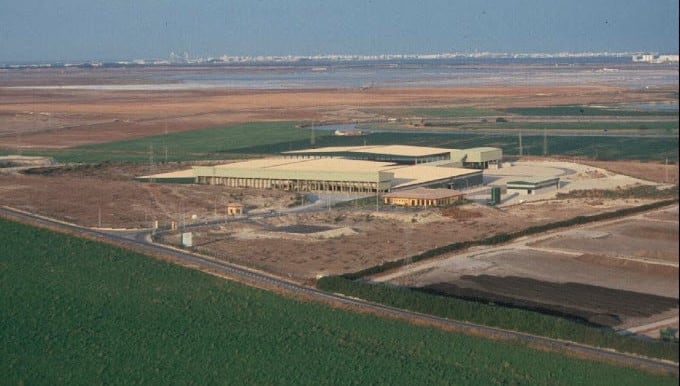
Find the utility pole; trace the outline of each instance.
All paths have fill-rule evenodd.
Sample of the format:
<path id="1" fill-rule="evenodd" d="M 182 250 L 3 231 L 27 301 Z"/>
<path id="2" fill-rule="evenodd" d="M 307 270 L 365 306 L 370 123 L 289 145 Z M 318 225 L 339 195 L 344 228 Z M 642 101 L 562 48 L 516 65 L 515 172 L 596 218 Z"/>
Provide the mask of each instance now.
<path id="1" fill-rule="evenodd" d="M 149 174 L 151 174 L 151 175 L 155 173 L 154 161 L 153 150 L 153 143 L 150 143 L 149 148 Z M 149 181 L 154 182 L 155 182 L 153 178 Z"/>
<path id="2" fill-rule="evenodd" d="M 314 122 L 312 122 L 311 135 L 310 141 L 310 145 L 313 146 L 315 145 L 315 131 Z"/>
<path id="3" fill-rule="evenodd" d="M 16 151 L 18 155 L 20 155 L 22 154 L 21 147 L 21 129 L 18 129 L 17 132 L 17 140 Z"/>
<path id="4" fill-rule="evenodd" d="M 520 157 L 523 156 L 523 151 L 522 136 L 522 132 L 520 131 L 518 135 L 519 139 L 519 155 Z"/>
<path id="5" fill-rule="evenodd" d="M 378 171 L 377 175 L 376 186 L 376 212 L 379 212 L 379 193 L 380 179 L 380 175 Z"/>
<path id="6" fill-rule="evenodd" d="M 167 112 L 166 114 L 166 118 L 164 122 L 164 132 L 163 143 L 165 156 L 164 158 L 164 162 L 167 163 L 168 159 L 168 151 L 166 142 L 167 134 L 168 134 L 167 127 Z"/>
<path id="7" fill-rule="evenodd" d="M 547 130 L 548 129 L 544 128 L 543 139 L 543 155 L 546 156 L 548 155 L 548 151 L 547 136 Z"/>

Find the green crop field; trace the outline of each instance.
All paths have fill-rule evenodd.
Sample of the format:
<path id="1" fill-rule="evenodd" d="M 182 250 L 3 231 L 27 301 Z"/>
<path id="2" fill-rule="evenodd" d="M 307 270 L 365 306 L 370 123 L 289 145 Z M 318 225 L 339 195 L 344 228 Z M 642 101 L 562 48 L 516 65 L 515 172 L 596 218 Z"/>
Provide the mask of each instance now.
<path id="1" fill-rule="evenodd" d="M 602 136 L 548 136 L 547 143 L 548 155 L 561 155 L 579 157 L 585 157 L 602 160 L 626 159 L 663 161 L 667 158 L 673 160 L 678 158 L 678 137 L 621 137 L 604 135 Z M 462 134 L 438 133 L 383 132 L 379 132 L 360 137 L 349 137 L 327 136 L 317 138 L 316 146 L 337 146 L 403 144 L 421 146 L 430 146 L 450 148 L 466 148 L 482 146 L 490 146 L 502 148 L 505 155 L 519 155 L 519 142 L 517 134 L 478 134 L 470 133 Z M 523 155 L 543 155 L 543 135 L 523 135 Z M 255 146 L 233 150 L 244 154 L 277 154 L 282 151 L 286 151 L 290 143 L 282 143 L 277 145 Z M 308 139 L 292 143 L 293 148 L 302 148 L 309 145 Z"/>
<path id="2" fill-rule="evenodd" d="M 675 385 L 678 379 L 530 349 L 526 347 L 457 334 L 295 300 L 241 285 L 113 247 L 7 221 L 0 220 L 0 361 L 0 373 L 5 384 L 357 384 L 560 384 Z"/>
<path id="3" fill-rule="evenodd" d="M 80 162 L 93 163 L 105 161 L 124 162 L 147 162 L 180 161 L 210 159 L 226 159 L 233 158 L 232 151 L 243 147 L 260 146 L 266 149 L 269 145 L 276 145 L 283 146 L 301 142 L 309 146 L 310 138 L 310 130 L 296 127 L 295 123 L 285 122 L 256 122 L 182 132 L 172 133 L 92 145 L 74 147 L 58 151 L 32 152 L 31 154 L 47 155 L 52 156 L 63 162 Z M 330 134 L 326 132 L 316 132 L 319 137 Z"/>
<path id="4" fill-rule="evenodd" d="M 349 137 L 335 136 L 328 130 L 316 130 L 314 134 L 314 145 L 311 144 L 311 131 L 307 128 L 301 128 L 290 122 L 266 123 L 261 122 L 220 127 L 83 146 L 59 150 L 23 152 L 24 154 L 50 156 L 62 162 L 98 163 L 103 161 L 124 162 L 145 162 L 182 161 L 243 158 L 248 156 L 273 155 L 286 151 L 312 147 L 398 144 L 455 148 L 486 146 L 501 147 L 506 155 L 519 155 L 518 133 L 489 132 L 470 130 L 464 133 L 393 131 L 381 131 L 380 127 L 366 127 L 376 132 L 363 136 Z M 624 137 L 602 133 L 598 136 L 567 135 L 548 135 L 548 155 L 561 155 L 592 158 L 601 160 L 626 159 L 653 160 L 678 159 L 678 136 L 633 136 Z M 591 128 L 609 127 L 613 129 L 628 127 L 640 131 L 638 126 L 644 124 L 647 129 L 642 130 L 677 128 L 677 122 L 612 123 L 590 122 Z M 523 155 L 543 155 L 543 136 L 539 132 L 523 134 Z M 557 122 L 547 126 L 540 123 L 507 123 L 488 123 L 484 125 L 499 125 L 496 129 L 527 128 L 571 128 L 572 123 Z"/>

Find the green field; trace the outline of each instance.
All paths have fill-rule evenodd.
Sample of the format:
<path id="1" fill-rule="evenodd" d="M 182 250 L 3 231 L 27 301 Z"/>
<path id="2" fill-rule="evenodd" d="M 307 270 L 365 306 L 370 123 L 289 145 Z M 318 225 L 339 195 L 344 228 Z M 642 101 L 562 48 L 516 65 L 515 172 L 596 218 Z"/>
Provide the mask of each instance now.
<path id="1" fill-rule="evenodd" d="M 271 145 L 286 146 L 301 142 L 309 146 L 310 140 L 310 130 L 296 127 L 295 123 L 285 122 L 256 122 L 182 132 L 172 133 L 120 141 L 74 147 L 59 151 L 35 152 L 31 153 L 53 156 L 62 162 L 80 162 L 93 163 L 105 161 L 124 162 L 147 162 L 180 161 L 210 159 L 226 159 L 233 158 L 232 151 L 243 147 L 258 146 L 265 148 Z M 317 136 L 329 135 L 329 132 L 317 132 Z"/>
<path id="2" fill-rule="evenodd" d="M 501 147 L 506 155 L 519 155 L 518 133 L 484 132 L 475 133 L 475 128 L 463 133 L 430 132 L 421 133 L 405 131 L 381 132 L 381 126 L 365 128 L 378 131 L 365 136 L 349 137 L 335 136 L 328 130 L 316 130 L 314 134 L 314 145 L 311 144 L 311 132 L 309 128 L 301 128 L 291 122 L 259 122 L 198 130 L 76 147 L 61 150 L 39 151 L 25 151 L 24 154 L 50 156 L 62 162 L 97 163 L 106 161 L 147 163 L 152 162 L 245 158 L 250 156 L 273 155 L 286 151 L 312 147 L 402 144 L 408 145 L 459 148 L 486 146 Z M 629 159 L 663 161 L 667 158 L 673 160 L 678 158 L 678 136 L 661 137 L 645 136 L 622 137 L 604 134 L 597 136 L 561 136 L 548 134 L 548 155 L 560 155 L 591 158 L 600 160 Z M 543 155 L 543 144 L 542 128 L 547 125 L 539 123 L 517 123 L 509 122 L 497 124 L 505 128 L 532 127 L 537 130 L 533 134 L 525 132 L 523 136 L 523 155 Z M 614 127 L 629 126 L 639 132 L 678 126 L 676 122 L 660 122 L 657 127 L 654 122 L 645 122 L 647 129 L 640 131 L 637 127 L 639 123 L 621 122 Z M 563 129 L 572 124 L 558 122 L 551 125 Z M 592 122 L 593 127 L 603 123 Z"/>
<path id="3" fill-rule="evenodd" d="M 306 303 L 230 282 L 106 245 L 0 220 L 0 342 L 0 373 L 5 384 L 210 384 L 532 384 L 670 384 L 675 385 L 678 379 L 530 349 L 526 347 L 455 334 L 363 314 L 356 314 L 313 303 Z"/>

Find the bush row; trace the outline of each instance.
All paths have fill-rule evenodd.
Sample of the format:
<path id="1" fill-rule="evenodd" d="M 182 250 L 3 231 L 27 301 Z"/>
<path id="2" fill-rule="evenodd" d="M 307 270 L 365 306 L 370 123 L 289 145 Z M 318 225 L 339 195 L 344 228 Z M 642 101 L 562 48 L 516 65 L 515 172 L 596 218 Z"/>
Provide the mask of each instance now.
<path id="1" fill-rule="evenodd" d="M 678 186 L 675 186 L 664 189 L 659 189 L 653 185 L 642 185 L 629 188 L 612 190 L 604 189 L 578 190 L 571 191 L 567 193 L 557 193 L 557 199 L 576 198 L 601 198 L 612 199 L 617 198 L 621 199 L 630 198 L 673 199 L 678 197 Z"/>
<path id="2" fill-rule="evenodd" d="M 400 308 L 451 319 L 460 320 L 554 338 L 572 341 L 600 347 L 612 348 L 619 351 L 678 361 L 678 343 L 644 340 L 629 336 L 618 335 L 607 329 L 596 328 L 571 320 L 516 308 L 499 307 L 494 305 L 448 297 L 434 295 L 406 288 L 392 286 L 385 284 L 374 284 L 361 280 L 354 280 L 341 276 L 330 276 L 319 279 L 317 287 L 326 291 L 338 293 Z"/>

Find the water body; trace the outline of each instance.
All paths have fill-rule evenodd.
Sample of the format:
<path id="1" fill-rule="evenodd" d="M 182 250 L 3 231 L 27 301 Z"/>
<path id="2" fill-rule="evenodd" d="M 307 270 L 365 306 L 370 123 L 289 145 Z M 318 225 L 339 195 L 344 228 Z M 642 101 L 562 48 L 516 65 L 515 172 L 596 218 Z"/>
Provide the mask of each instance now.
<path id="1" fill-rule="evenodd" d="M 679 83 L 678 64 L 661 64 L 657 65 L 634 63 L 627 57 L 590 57 L 582 58 L 466 58 L 414 60 L 356 61 L 335 62 L 331 61 L 305 61 L 289 63 L 152 66 L 142 66 L 125 68 L 69 69 L 65 71 L 99 71 L 105 76 L 105 81 L 83 85 L 59 83 L 59 77 L 47 76 L 44 84 L 27 86 L 31 88 L 43 88 L 115 90 L 175 90 L 220 88 L 253 89 L 366 88 L 461 86 L 550 86 L 596 84 L 642 88 L 675 85 Z M 10 80 L 25 73 L 21 70 L 1 69 L 0 74 L 0 83 L 6 78 Z M 64 69 L 54 68 L 43 71 L 63 71 Z"/>
<path id="2" fill-rule="evenodd" d="M 679 103 L 632 103 L 630 104 L 626 104 L 620 105 L 621 108 L 626 109 L 638 110 L 651 111 L 679 111 Z"/>
<path id="3" fill-rule="evenodd" d="M 219 87 L 259 89 L 334 88 L 404 87 L 536 85 L 601 84 L 632 87 L 654 87 L 678 84 L 678 65 L 652 66 L 642 66 L 631 63 L 628 59 L 612 58 L 605 60 L 580 60 L 571 58 L 562 60 L 552 59 L 501 60 L 497 59 L 468 61 L 440 60 L 409 62 L 346 63 L 335 64 L 325 63 L 310 65 L 287 65 L 223 67 L 158 74 L 156 80 L 160 82 L 170 82 L 201 87 Z"/>

